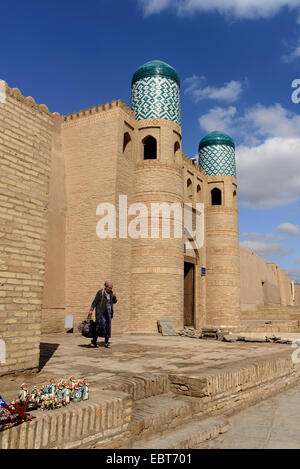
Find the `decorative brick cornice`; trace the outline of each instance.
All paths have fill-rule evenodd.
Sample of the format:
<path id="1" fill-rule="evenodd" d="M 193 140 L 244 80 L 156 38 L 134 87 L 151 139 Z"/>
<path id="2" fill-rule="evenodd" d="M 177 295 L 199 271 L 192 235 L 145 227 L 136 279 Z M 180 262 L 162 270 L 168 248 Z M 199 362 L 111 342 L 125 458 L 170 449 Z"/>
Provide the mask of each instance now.
<path id="1" fill-rule="evenodd" d="M 139 130 L 146 128 L 156 127 L 159 128 L 163 127 L 172 129 L 173 131 L 177 133 L 181 141 L 181 128 L 176 122 L 168 120 L 169 119 L 159 118 L 148 118 L 150 119 L 146 119 L 138 120 L 136 121 L 136 125 Z"/>
<path id="2" fill-rule="evenodd" d="M 144 172 L 148 170 L 151 171 L 156 170 L 160 171 L 163 170 L 174 174 L 174 173 L 180 176 L 182 175 L 182 168 L 178 165 L 171 164 L 167 162 L 163 162 L 159 160 L 143 160 L 136 163 L 135 170 L 136 173 L 140 171 Z"/>

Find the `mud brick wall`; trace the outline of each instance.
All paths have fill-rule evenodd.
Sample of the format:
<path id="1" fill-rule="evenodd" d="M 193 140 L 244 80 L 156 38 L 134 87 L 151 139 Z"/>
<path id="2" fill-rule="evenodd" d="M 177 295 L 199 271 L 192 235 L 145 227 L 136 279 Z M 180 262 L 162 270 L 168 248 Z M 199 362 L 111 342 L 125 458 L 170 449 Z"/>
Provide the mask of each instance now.
<path id="1" fill-rule="evenodd" d="M 295 284 L 295 304 L 296 306 L 300 306 L 300 284 Z"/>
<path id="2" fill-rule="evenodd" d="M 74 315 L 76 331 L 79 323 L 84 319 L 98 290 L 102 289 L 105 279 L 111 279 L 119 301 L 114 308 L 113 333 L 123 333 L 128 330 L 130 307 L 130 272 L 131 240 L 127 238 L 98 238 L 96 230 L 97 224 L 101 217 L 96 213 L 99 203 L 109 203 L 118 206 L 119 195 L 128 195 L 128 204 L 131 203 L 132 180 L 133 174 L 132 152 L 128 155 L 123 152 L 124 133 L 130 132 L 134 144 L 134 133 L 132 113 L 123 102 L 114 100 L 113 102 L 66 116 L 62 125 L 62 152 L 65 162 L 67 211 L 66 215 L 65 262 L 65 313 Z"/>
<path id="3" fill-rule="evenodd" d="M 61 120 L 58 116 L 55 121 L 52 144 L 52 150 L 51 167 L 49 189 L 48 216 L 47 244 L 46 255 L 45 282 L 43 294 L 42 315 L 42 334 L 47 333 L 60 332 L 64 331 L 65 309 L 65 246 L 66 216 L 67 204 L 65 190 L 65 167 L 64 160 L 61 149 Z"/>
<path id="4" fill-rule="evenodd" d="M 241 307 L 242 311 L 256 311 L 258 306 L 271 305 L 282 305 L 284 306 L 292 304 L 291 289 L 290 283 L 288 275 L 281 270 L 278 265 L 270 263 L 244 247 L 240 245 L 241 279 Z"/>
<path id="5" fill-rule="evenodd" d="M 37 105 L 31 97 L 25 98 L 18 89 L 11 89 L 6 84 L 6 99 L 0 103 L 0 338 L 5 344 L 5 359 L 0 362 L 0 375 L 9 372 L 38 367 L 41 323 L 41 306 L 44 283 L 48 193 L 54 118 L 45 105 Z"/>

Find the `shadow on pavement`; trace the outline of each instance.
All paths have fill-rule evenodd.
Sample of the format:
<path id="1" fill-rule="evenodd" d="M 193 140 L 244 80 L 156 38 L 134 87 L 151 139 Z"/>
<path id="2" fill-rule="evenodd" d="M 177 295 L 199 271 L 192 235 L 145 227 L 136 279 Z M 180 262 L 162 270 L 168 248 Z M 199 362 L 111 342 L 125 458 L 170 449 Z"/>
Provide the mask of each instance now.
<path id="1" fill-rule="evenodd" d="M 59 344 L 47 343 L 42 343 L 41 341 L 40 345 L 40 349 L 39 366 L 39 372 L 41 371 L 46 364 L 51 358 L 59 346 Z"/>
<path id="2" fill-rule="evenodd" d="M 94 347 L 90 344 L 92 343 L 87 343 L 89 344 L 78 344 L 78 347 L 85 348 L 89 348 L 94 349 Z M 100 347 L 104 347 L 105 345 L 105 343 L 103 342 L 97 342 L 97 346 L 98 348 Z"/>

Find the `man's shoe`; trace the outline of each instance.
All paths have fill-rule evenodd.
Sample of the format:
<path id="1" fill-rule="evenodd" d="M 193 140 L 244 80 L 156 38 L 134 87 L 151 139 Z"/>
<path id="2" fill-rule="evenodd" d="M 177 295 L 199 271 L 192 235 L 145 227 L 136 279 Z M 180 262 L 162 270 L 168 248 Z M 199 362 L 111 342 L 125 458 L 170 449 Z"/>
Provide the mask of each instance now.
<path id="1" fill-rule="evenodd" d="M 95 347 L 96 349 L 97 347 L 97 343 L 93 341 L 91 342 L 91 346 Z"/>
<path id="2" fill-rule="evenodd" d="M 105 346 L 106 348 L 110 348 L 110 344 L 109 343 L 105 343 Z"/>

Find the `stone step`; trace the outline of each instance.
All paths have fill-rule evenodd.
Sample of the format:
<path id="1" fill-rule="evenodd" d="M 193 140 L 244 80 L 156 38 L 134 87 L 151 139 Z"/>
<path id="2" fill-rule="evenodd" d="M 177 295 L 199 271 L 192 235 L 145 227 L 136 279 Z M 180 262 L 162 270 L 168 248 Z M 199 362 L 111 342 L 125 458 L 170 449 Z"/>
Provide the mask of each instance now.
<path id="1" fill-rule="evenodd" d="M 119 374 L 115 377 L 102 380 L 100 386 L 102 390 L 112 390 L 124 392 L 130 395 L 133 401 L 137 401 L 143 399 L 168 393 L 169 389 L 169 384 L 168 375 L 159 374 L 155 375 L 150 373 L 146 373 L 133 375 L 123 373 L 125 374 Z"/>
<path id="2" fill-rule="evenodd" d="M 189 421 L 174 428 L 160 432 L 155 435 L 146 437 L 133 443 L 131 447 L 133 449 L 190 449 L 202 442 L 215 438 L 220 434 L 225 433 L 230 427 L 229 423 L 226 419 L 218 417 L 219 418 L 208 418 L 204 420 L 194 419 L 189 419 Z"/>
<path id="3" fill-rule="evenodd" d="M 196 413 L 201 401 L 187 396 L 179 396 L 175 394 L 166 394 L 164 395 L 143 399 L 135 403 L 132 410 L 131 423 L 131 431 L 135 438 L 140 438 L 147 434 L 164 430 L 178 425 L 191 418 L 194 413 Z"/>

